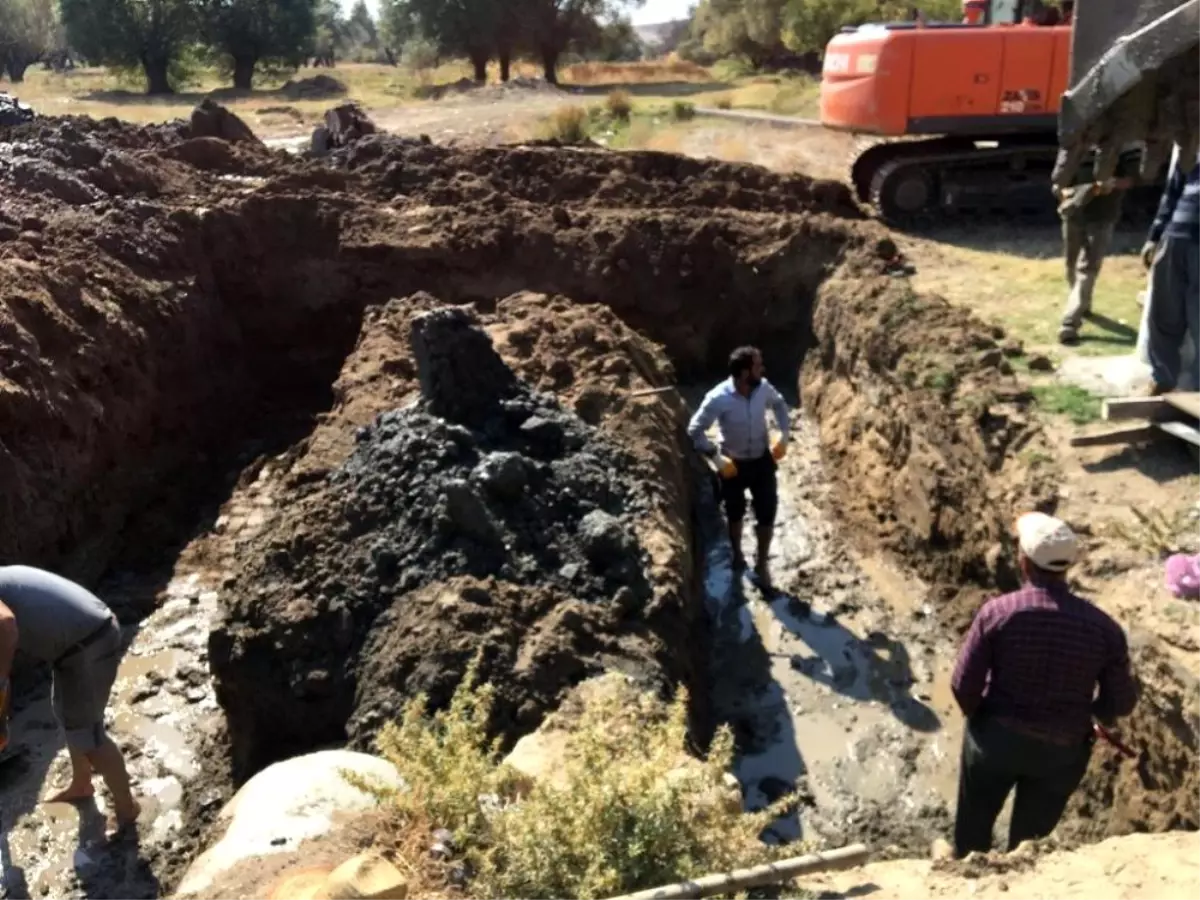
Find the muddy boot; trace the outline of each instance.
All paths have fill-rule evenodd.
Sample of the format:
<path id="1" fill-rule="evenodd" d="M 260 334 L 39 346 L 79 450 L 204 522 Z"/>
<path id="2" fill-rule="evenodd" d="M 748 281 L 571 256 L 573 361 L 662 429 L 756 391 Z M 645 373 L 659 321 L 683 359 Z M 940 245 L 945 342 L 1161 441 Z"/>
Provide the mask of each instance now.
<path id="1" fill-rule="evenodd" d="M 765 590 L 770 590 L 772 586 L 769 568 L 769 555 L 772 533 L 771 528 L 757 530 L 758 542 L 755 571 L 760 587 Z"/>
<path id="2" fill-rule="evenodd" d="M 747 563 L 742 548 L 743 522 L 729 522 L 729 534 L 732 551 L 733 564 L 733 569 L 736 574 L 745 571 L 747 567 Z"/>
<path id="3" fill-rule="evenodd" d="M 1058 332 L 1058 339 L 1061 345 L 1072 346 L 1079 343 L 1079 333 L 1076 327 L 1069 325 L 1063 325 Z"/>

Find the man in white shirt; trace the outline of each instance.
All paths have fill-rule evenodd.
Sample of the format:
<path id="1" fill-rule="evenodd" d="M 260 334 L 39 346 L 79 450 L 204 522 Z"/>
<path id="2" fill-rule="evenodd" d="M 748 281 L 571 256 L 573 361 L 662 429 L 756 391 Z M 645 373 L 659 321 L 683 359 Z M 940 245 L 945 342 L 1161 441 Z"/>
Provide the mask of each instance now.
<path id="1" fill-rule="evenodd" d="M 756 573 L 762 588 L 771 588 L 768 559 L 777 507 L 776 463 L 785 455 L 790 431 L 789 410 L 782 396 L 765 378 L 761 352 L 756 348 L 746 346 L 733 351 L 729 361 L 730 377 L 709 391 L 688 426 L 688 434 L 699 452 L 715 460 L 721 479 L 722 493 L 736 568 L 740 571 L 747 567 L 742 548 L 743 523 L 746 509 L 745 492 L 749 490 L 755 515 L 757 543 Z M 781 437 L 772 444 L 766 417 L 768 406 L 773 412 Z M 706 431 L 714 422 L 719 426 L 719 447 L 708 438 Z"/>

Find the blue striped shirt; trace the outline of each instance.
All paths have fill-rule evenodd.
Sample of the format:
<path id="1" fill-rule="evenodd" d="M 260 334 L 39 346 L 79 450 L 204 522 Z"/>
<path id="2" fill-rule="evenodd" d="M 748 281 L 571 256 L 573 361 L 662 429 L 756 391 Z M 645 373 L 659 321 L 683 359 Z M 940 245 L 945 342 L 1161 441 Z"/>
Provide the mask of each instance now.
<path id="1" fill-rule="evenodd" d="M 689 423 L 687 432 L 697 449 L 704 453 L 712 453 L 716 448 L 705 433 L 713 423 L 717 423 L 720 435 L 720 449 L 723 454 L 737 460 L 758 459 L 769 450 L 769 436 L 766 416 L 768 407 L 773 411 L 779 429 L 784 439 L 788 439 L 790 427 L 787 403 L 775 388 L 764 378 L 748 397 L 739 393 L 731 377 L 710 390 Z"/>
<path id="2" fill-rule="evenodd" d="M 1200 166 L 1197 159 L 1186 161 L 1180 159 L 1179 145 L 1175 146 L 1173 153 L 1168 178 L 1148 240 L 1156 244 L 1165 236 L 1194 240 L 1200 239 Z M 1190 161 L 1190 166 L 1184 167 Z"/>

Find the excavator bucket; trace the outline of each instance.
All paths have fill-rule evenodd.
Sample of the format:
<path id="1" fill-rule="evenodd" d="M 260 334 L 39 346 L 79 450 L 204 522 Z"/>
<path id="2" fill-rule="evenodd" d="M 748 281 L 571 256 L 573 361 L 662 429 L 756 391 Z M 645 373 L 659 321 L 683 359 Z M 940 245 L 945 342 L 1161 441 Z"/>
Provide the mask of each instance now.
<path id="1" fill-rule="evenodd" d="M 1060 153 L 1051 179 L 1058 189 L 1071 185 L 1078 167 L 1093 146 L 1097 150 L 1094 179 L 1098 184 L 1113 178 L 1121 149 L 1137 143 L 1145 144 L 1141 177 L 1151 181 L 1169 158 L 1173 143 L 1179 143 L 1183 159 L 1195 159 L 1200 138 L 1200 0 L 1081 0 L 1075 8 L 1068 90 L 1063 95 L 1059 118 Z"/>

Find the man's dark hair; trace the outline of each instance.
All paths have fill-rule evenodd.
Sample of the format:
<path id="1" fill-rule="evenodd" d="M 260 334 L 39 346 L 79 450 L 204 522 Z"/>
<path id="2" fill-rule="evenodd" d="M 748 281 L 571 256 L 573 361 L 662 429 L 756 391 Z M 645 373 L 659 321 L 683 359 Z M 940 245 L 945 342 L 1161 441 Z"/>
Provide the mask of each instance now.
<path id="1" fill-rule="evenodd" d="M 751 369 L 753 365 L 754 357 L 759 354 L 759 350 L 752 346 L 742 346 L 732 352 L 729 359 L 729 373 L 735 381 L 743 374 Z"/>

